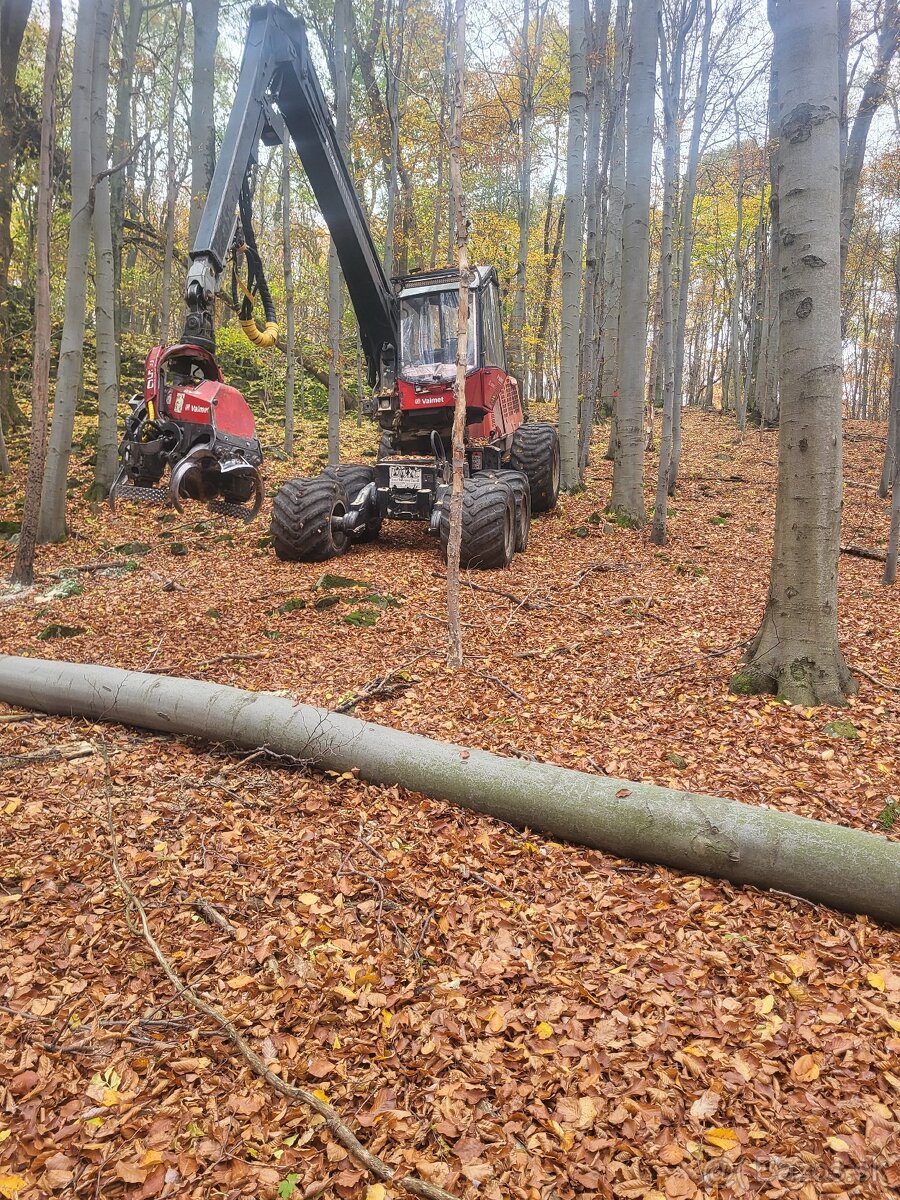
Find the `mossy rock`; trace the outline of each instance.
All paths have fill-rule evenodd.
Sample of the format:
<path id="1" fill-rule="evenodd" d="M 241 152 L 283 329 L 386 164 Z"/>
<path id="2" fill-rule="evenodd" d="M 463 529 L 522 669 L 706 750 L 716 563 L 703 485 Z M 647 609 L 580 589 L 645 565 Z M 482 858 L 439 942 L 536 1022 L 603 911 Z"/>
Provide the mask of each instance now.
<path id="1" fill-rule="evenodd" d="M 836 719 L 827 723 L 824 727 L 824 732 L 829 736 L 834 737 L 838 737 L 851 740 L 858 740 L 860 736 L 859 732 L 855 726 L 849 721 L 844 719 Z"/>
<path id="2" fill-rule="evenodd" d="M 37 636 L 39 640 L 45 641 L 60 638 L 67 638 L 79 636 L 87 632 L 86 628 L 80 627 L 68 626 L 56 623 L 51 623 L 44 628 Z"/>

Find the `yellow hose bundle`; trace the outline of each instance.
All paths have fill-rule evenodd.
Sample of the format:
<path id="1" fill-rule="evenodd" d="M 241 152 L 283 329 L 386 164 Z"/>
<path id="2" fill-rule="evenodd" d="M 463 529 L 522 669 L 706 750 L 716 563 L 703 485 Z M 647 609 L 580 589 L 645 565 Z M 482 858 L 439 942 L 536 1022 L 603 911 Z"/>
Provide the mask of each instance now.
<path id="1" fill-rule="evenodd" d="M 266 322 L 265 330 L 260 330 L 254 317 L 245 320 L 241 319 L 240 324 L 247 338 L 253 343 L 261 348 L 268 348 L 276 345 L 279 330 L 278 323 L 270 321 Z"/>

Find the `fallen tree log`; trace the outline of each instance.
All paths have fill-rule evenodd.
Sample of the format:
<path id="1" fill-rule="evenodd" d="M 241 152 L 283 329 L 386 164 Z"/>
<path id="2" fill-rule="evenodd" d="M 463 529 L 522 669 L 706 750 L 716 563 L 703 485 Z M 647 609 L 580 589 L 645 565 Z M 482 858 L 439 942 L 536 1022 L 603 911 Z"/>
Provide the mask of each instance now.
<path id="1" fill-rule="evenodd" d="M 164 677 L 99 666 L 0 656 L 0 700 L 49 713 L 81 716 L 200 738 L 252 750 L 262 748 L 309 762 L 319 768 L 345 772 L 356 768 L 363 779 L 379 784 L 396 785 L 568 841 L 633 859 L 791 893 L 847 912 L 871 915 L 885 922 L 900 923 L 900 845 L 881 836 L 744 803 L 583 773 L 539 762 L 504 758 L 484 751 L 437 741 L 301 704 L 287 698 L 188 679 Z"/>

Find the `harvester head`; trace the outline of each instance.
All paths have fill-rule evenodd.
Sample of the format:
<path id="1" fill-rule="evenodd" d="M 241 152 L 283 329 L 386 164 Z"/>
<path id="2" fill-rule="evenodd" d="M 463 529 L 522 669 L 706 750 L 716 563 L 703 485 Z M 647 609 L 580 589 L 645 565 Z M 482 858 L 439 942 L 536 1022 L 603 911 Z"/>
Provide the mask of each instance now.
<path id="1" fill-rule="evenodd" d="M 118 499 L 147 503 L 172 503 L 180 512 L 186 499 L 204 502 L 212 510 L 250 522 L 259 512 L 264 494 L 258 468 L 263 460 L 253 415 L 240 391 L 225 384 L 212 352 L 192 344 L 153 347 L 146 361 L 143 394 L 134 395 L 119 451 L 121 466 L 109 496 L 113 508 Z M 167 468 L 170 472 L 167 486 L 163 481 Z"/>

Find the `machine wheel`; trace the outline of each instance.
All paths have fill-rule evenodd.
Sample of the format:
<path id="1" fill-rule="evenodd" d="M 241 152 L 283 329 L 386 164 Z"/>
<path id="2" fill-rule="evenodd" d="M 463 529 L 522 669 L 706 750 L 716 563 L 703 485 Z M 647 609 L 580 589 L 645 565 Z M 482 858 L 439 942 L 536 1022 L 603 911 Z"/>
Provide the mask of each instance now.
<path id="1" fill-rule="evenodd" d="M 346 493 L 341 483 L 331 475 L 323 474 L 311 479 L 300 478 L 287 481 L 275 495 L 270 529 L 272 541 L 277 557 L 284 561 L 323 561 L 344 553 L 349 543 L 348 534 L 332 529 L 331 517 L 345 515 L 349 506 Z"/>
<path id="2" fill-rule="evenodd" d="M 506 481 L 467 479 L 464 482 L 460 562 L 461 568 L 504 569 L 510 565 L 516 549 L 516 506 L 513 491 Z M 446 562 L 450 530 L 450 502 L 441 512 L 440 533 L 442 553 Z"/>
<path id="3" fill-rule="evenodd" d="M 326 468 L 324 474 L 329 475 L 338 480 L 345 490 L 350 508 L 361 490 L 374 481 L 374 468 L 361 464 L 349 464 Z M 381 518 L 374 518 L 367 522 L 365 528 L 353 536 L 354 543 L 364 543 L 376 540 L 380 534 L 382 523 Z"/>
<path id="4" fill-rule="evenodd" d="M 491 470 L 477 473 L 473 478 L 476 482 L 491 480 L 498 480 L 507 484 L 513 491 L 516 510 L 516 552 L 524 552 L 528 549 L 532 511 L 530 487 L 527 476 L 521 471 L 510 469 L 503 469 L 495 471 Z"/>
<path id="5" fill-rule="evenodd" d="M 525 474 L 530 484 L 532 512 L 550 512 L 555 506 L 558 498 L 560 483 L 560 455 L 558 433 L 552 425 L 545 423 L 525 423 L 515 430 L 510 455 L 511 466 Z"/>

